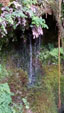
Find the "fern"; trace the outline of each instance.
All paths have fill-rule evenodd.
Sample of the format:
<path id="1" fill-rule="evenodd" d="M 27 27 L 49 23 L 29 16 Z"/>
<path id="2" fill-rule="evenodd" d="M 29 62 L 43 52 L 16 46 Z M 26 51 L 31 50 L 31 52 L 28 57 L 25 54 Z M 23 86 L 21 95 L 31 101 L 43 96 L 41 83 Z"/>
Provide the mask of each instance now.
<path id="1" fill-rule="evenodd" d="M 0 79 L 1 79 L 9 75 L 9 73 L 6 69 L 4 65 L 0 64 Z"/>
<path id="2" fill-rule="evenodd" d="M 12 13 L 12 17 L 15 18 L 13 17 L 18 17 L 27 18 L 27 16 L 20 10 L 18 11 L 17 9 L 16 11 Z"/>
<path id="3" fill-rule="evenodd" d="M 12 94 L 10 91 L 10 89 L 7 83 L 3 84 L 0 84 L 0 113 L 13 113 L 10 105 L 12 102 L 11 96 Z"/>
<path id="4" fill-rule="evenodd" d="M 57 63 L 58 59 L 58 48 L 53 48 L 49 50 L 47 49 L 43 49 L 43 53 L 41 50 L 39 57 L 40 60 L 45 64 L 49 62 L 50 60 L 50 63 Z M 64 59 L 63 54 L 63 48 L 60 48 L 61 60 L 62 61 Z"/>
<path id="5" fill-rule="evenodd" d="M 22 4 L 28 7 L 33 4 L 36 4 L 37 2 L 37 0 L 24 0 L 20 2 L 24 3 Z"/>
<path id="6" fill-rule="evenodd" d="M 48 26 L 46 24 L 44 19 L 41 18 L 43 17 L 38 18 L 40 17 L 34 16 L 32 18 L 32 24 L 37 26 L 37 27 L 41 26 L 43 28 L 47 28 L 48 30 Z"/>
<path id="7" fill-rule="evenodd" d="M 6 14 L 5 17 L 5 19 L 8 23 L 13 25 L 14 23 L 13 18 L 12 20 L 11 14 Z"/>

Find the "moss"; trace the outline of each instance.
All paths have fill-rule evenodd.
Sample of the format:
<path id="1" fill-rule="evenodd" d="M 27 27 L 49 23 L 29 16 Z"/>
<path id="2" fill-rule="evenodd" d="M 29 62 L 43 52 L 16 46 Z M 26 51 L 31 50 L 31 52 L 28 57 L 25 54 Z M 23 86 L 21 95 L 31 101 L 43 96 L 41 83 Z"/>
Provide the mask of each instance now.
<path id="1" fill-rule="evenodd" d="M 51 93 L 54 91 L 52 90 L 54 87 L 51 88 L 52 84 L 54 84 L 53 82 L 53 78 L 54 80 L 56 76 L 57 78 L 58 73 L 57 66 L 52 65 L 50 66 L 45 66 L 43 67 L 45 71 L 45 76 L 39 76 L 42 77 L 38 82 L 40 82 L 40 83 L 39 87 L 38 84 L 33 88 L 31 88 L 27 89 L 27 84 L 28 80 L 27 73 L 22 70 L 23 69 L 17 69 L 15 66 L 15 69 L 13 71 L 13 75 L 9 78 L 8 82 L 10 86 L 12 92 L 14 92 L 14 94 L 15 94 L 13 98 L 12 98 L 15 103 L 19 103 L 23 100 L 20 99 L 27 96 L 28 98 L 28 102 L 30 103 L 31 109 L 33 112 L 38 113 L 57 113 L 57 107 L 55 102 L 54 93 Z"/>
<path id="2" fill-rule="evenodd" d="M 56 106 L 58 103 L 58 65 L 46 65 L 48 66 L 44 66 L 45 73 L 45 77 L 44 80 L 45 84 L 49 84 L 46 86 L 50 85 L 52 89 L 52 93 L 54 94 Z M 61 64 L 61 101 L 63 106 L 64 102 L 63 100 L 64 98 L 64 84 L 63 80 L 64 82 L 63 70 L 63 66 Z"/>
<path id="3" fill-rule="evenodd" d="M 47 65 L 43 66 L 43 68 L 45 72 L 45 76 L 39 76 L 41 77 L 40 81 L 37 82 L 40 82 L 40 86 L 38 86 L 38 85 L 33 88 L 28 90 L 28 100 L 30 103 L 32 111 L 36 113 L 57 113 L 58 98 L 58 65 Z M 64 81 L 63 83 L 64 79 L 64 76 L 63 76 L 61 72 L 61 96 L 62 104 L 64 103 L 63 101 L 64 99 L 64 86 L 63 88 L 64 85 Z M 62 73 L 62 65 L 61 67 L 61 71 Z"/>
<path id="4" fill-rule="evenodd" d="M 28 80 L 27 73 L 25 72 L 21 69 L 18 69 L 14 70 L 14 71 L 11 77 L 9 77 L 8 82 L 12 92 L 14 92 L 15 96 L 14 94 L 13 101 L 17 102 L 21 102 L 21 97 L 24 97 L 26 94 L 25 93 L 27 85 Z"/>
<path id="5" fill-rule="evenodd" d="M 20 68 L 19 70 L 14 63 L 14 61 L 13 63 L 10 56 L 11 56 L 10 54 L 9 57 L 7 59 L 7 70 L 11 70 L 12 71 L 12 75 L 8 78 L 8 83 L 10 87 L 12 92 L 14 92 L 15 95 L 13 97 L 12 96 L 13 102 L 18 103 L 22 103 L 22 99 L 23 97 L 27 97 L 28 99 L 29 104 L 30 102 L 30 107 L 33 112 L 36 113 L 57 113 L 57 109 L 58 97 L 58 66 L 56 65 L 45 65 L 43 66 L 44 74 L 46 76 L 41 75 L 43 76 L 39 75 L 38 81 L 36 82 L 38 82 L 36 86 L 32 88 L 28 88 L 27 85 L 28 80 L 27 73 Z M 64 84 L 63 82 L 64 78 L 62 75 L 61 80 L 62 81 L 61 85 L 62 101 L 64 98 L 64 90 L 63 86 Z M 61 69 L 62 71 L 62 66 Z M 64 103 L 63 101 L 62 104 Z"/>
<path id="6" fill-rule="evenodd" d="M 55 99 L 56 99 L 55 96 L 55 92 L 57 90 L 57 86 L 55 91 L 54 90 L 56 82 L 57 84 L 58 75 L 57 77 L 58 73 L 58 69 L 56 65 L 49 65 L 51 66 L 47 65 L 45 66 L 43 66 L 43 68 L 45 72 L 45 76 L 39 76 L 41 77 L 40 81 L 37 81 L 41 83 L 40 84 L 36 86 L 35 87 L 28 90 L 28 100 L 30 103 L 32 111 L 36 113 L 57 113 L 57 107 Z M 56 93 L 57 95 L 57 92 Z"/>
<path id="7" fill-rule="evenodd" d="M 45 79 L 49 79 L 50 84 L 52 85 L 53 83 L 54 82 L 58 80 L 58 65 L 46 65 L 45 67 L 44 65 L 45 75 L 46 75 Z"/>
<path id="8" fill-rule="evenodd" d="M 30 103 L 32 111 L 36 113 L 57 113 L 57 108 L 54 100 L 54 97 L 53 94 L 47 90 L 47 91 L 43 91 L 43 89 L 41 88 L 41 89 L 35 88 L 35 89 L 32 89 L 32 91 L 29 91 L 30 92 L 30 96 L 28 97 L 28 100 Z M 42 85 L 42 87 L 45 87 Z M 48 92 L 47 92 L 48 91 Z"/>

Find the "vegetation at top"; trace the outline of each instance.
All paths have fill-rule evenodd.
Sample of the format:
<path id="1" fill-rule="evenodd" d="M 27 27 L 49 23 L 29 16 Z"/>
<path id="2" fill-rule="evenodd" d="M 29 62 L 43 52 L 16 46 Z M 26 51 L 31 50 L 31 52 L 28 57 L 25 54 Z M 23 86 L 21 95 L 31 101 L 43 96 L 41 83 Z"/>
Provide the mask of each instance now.
<path id="1" fill-rule="evenodd" d="M 21 27 L 21 31 L 24 33 L 27 29 L 31 29 L 33 36 L 33 38 L 36 38 L 40 36 L 38 35 L 43 35 L 43 28 L 44 28 L 48 29 L 48 25 L 47 27 L 45 20 L 39 15 L 37 15 L 36 10 L 37 10 L 36 7 L 37 1 L 35 0 L 36 1 L 30 0 L 25 0 L 21 1 L 21 4 L 15 1 L 14 1 L 9 4 L 9 6 L 5 7 L 3 5 L 0 9 L 1 10 L 0 19 L 0 35 L 1 43 L 0 45 L 4 45 L 2 44 L 8 42 L 8 40 L 9 40 L 11 36 L 9 35 L 12 31 L 12 35 L 13 35 L 13 31 L 19 26 Z"/>
<path id="2" fill-rule="evenodd" d="M 37 4 L 37 0 L 22 0 L 24 1 L 20 0 L 23 5 L 29 7 L 31 6 L 29 5 L 36 4 Z"/>

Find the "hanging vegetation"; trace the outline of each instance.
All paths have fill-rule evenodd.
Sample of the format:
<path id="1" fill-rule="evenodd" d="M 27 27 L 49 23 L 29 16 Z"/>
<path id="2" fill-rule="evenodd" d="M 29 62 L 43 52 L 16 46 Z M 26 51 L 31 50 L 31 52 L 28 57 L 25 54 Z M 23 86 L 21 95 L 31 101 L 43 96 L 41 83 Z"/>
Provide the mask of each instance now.
<path id="1" fill-rule="evenodd" d="M 33 5 L 37 3 L 36 1 L 27 3 L 24 1 L 23 1 L 21 5 L 17 2 L 13 1 L 8 7 L 1 7 L 1 12 L 2 12 L 0 16 L 0 38 L 6 37 L 4 38 L 2 43 L 9 39 L 8 37 L 7 39 L 7 34 L 8 34 L 14 30 L 19 26 L 21 26 L 21 29 L 24 34 L 25 30 L 29 29 L 30 28 L 32 30 L 33 38 L 37 38 L 40 36 L 38 35 L 43 35 L 43 28 L 44 28 L 48 29 L 48 25 L 47 27 L 45 20 L 41 17 L 43 16 L 38 15 L 36 12 L 37 8 L 36 5 Z"/>

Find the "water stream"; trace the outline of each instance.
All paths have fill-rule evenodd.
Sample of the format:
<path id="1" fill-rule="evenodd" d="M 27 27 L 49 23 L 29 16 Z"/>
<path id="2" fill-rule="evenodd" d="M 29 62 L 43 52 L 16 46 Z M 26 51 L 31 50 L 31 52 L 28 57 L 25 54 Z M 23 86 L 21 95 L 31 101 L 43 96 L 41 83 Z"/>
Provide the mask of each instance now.
<path id="1" fill-rule="evenodd" d="M 29 43 L 30 41 L 30 46 L 29 47 L 30 49 L 29 50 L 30 56 L 29 65 L 30 63 L 29 68 L 29 82 L 31 85 L 32 81 L 33 70 L 32 63 L 32 43 L 31 36 L 29 40 L 30 40 Z"/>
<path id="2" fill-rule="evenodd" d="M 16 67 L 22 69 L 27 72 L 28 76 L 28 81 L 29 79 L 28 83 L 29 82 L 28 84 L 30 85 L 34 85 L 36 82 L 37 76 L 41 74 L 41 69 L 38 57 L 41 46 L 41 37 L 34 39 L 33 40 L 31 35 L 30 34 L 27 38 L 27 40 L 25 43 L 24 40 L 20 39 L 22 40 L 20 42 L 15 44 L 15 46 L 13 43 L 12 48 L 11 50 L 10 48 L 10 52 L 6 50 L 4 51 L 6 51 L 5 56 L 8 52 L 8 58 L 7 62 L 8 64 L 7 65 L 11 64 L 10 65 L 16 64 L 15 65 Z M 10 64 L 9 62 L 10 59 Z"/>
<path id="3" fill-rule="evenodd" d="M 29 65 L 30 63 L 29 68 L 29 84 L 34 84 L 36 82 L 37 74 L 39 73 L 40 67 L 39 63 L 38 62 L 38 57 L 40 49 L 41 43 L 41 37 L 37 38 L 39 39 L 35 39 L 34 44 L 32 44 L 32 39 L 30 37 L 29 42 L 30 42 L 29 45 L 29 50 L 30 56 Z"/>

